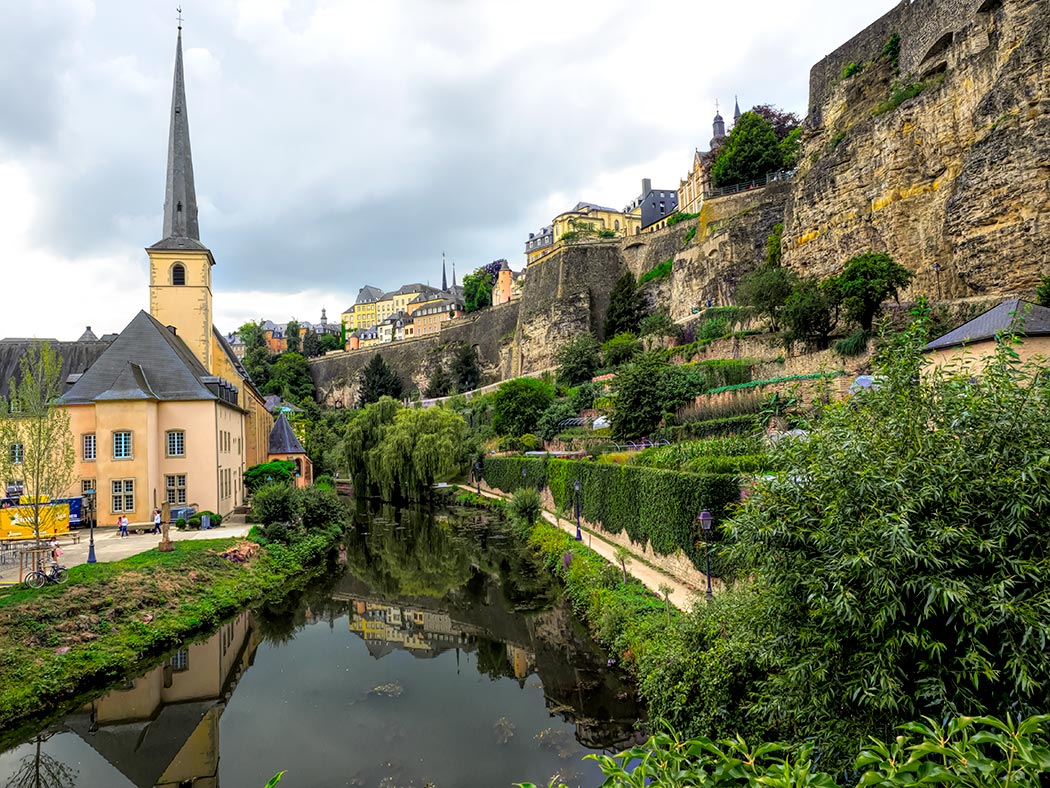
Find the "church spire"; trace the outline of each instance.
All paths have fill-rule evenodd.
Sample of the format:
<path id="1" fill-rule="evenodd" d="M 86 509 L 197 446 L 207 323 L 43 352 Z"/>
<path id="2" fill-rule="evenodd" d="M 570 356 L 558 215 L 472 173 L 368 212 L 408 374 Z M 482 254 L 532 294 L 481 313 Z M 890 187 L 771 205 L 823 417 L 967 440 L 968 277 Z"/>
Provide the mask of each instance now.
<path id="1" fill-rule="evenodd" d="M 445 260 L 445 254 L 443 251 L 442 258 L 442 276 L 441 291 L 447 291 L 446 265 Z"/>
<path id="2" fill-rule="evenodd" d="M 452 267 L 452 287 L 454 290 L 457 286 L 455 267 L 455 264 L 453 260 Z"/>
<path id="3" fill-rule="evenodd" d="M 162 241 L 173 239 L 191 239 L 199 242 L 199 232 L 184 83 L 181 31 L 182 27 L 180 20 L 176 51 L 171 108 Z"/>
<path id="4" fill-rule="evenodd" d="M 734 96 L 735 100 L 734 117 L 733 115 L 734 121 L 734 125 L 740 119 L 741 113 L 739 106 L 738 97 Z"/>

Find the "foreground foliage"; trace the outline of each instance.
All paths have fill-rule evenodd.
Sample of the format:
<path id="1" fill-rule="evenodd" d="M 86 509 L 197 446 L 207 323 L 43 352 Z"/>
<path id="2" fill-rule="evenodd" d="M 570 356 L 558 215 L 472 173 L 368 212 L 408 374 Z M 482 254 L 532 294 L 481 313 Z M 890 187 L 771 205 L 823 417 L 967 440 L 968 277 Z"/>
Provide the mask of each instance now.
<path id="1" fill-rule="evenodd" d="M 772 456 L 784 475 L 764 480 L 728 527 L 730 552 L 756 581 L 768 613 L 760 618 L 771 643 L 769 677 L 756 687 L 752 714 L 794 736 L 828 735 L 828 720 L 848 721 L 833 734 L 858 739 L 903 719 L 969 713 L 1036 713 L 1044 708 L 1050 680 L 1046 648 L 1050 632 L 1050 458 L 1049 379 L 1042 368 L 1021 364 L 1010 344 L 1003 340 L 985 369 L 924 369 L 927 315 L 922 312 L 912 328 L 884 346 L 876 367 L 878 386 L 851 399 L 822 407 L 807 439 L 779 441 Z"/>
<path id="2" fill-rule="evenodd" d="M 839 780 L 818 768 L 819 759 L 812 743 L 797 748 L 775 743 L 750 743 L 741 737 L 717 741 L 704 737 L 686 740 L 673 733 L 655 734 L 644 744 L 614 756 L 590 755 L 586 758 L 597 761 L 607 778 L 602 785 L 611 788 L 640 788 L 651 785 L 666 788 L 740 786 L 774 788 L 860 786 L 867 788 L 896 788 L 934 784 L 995 788 L 1045 784 L 1050 768 L 1050 750 L 1046 715 L 1016 721 L 991 717 L 957 717 L 942 725 L 930 719 L 901 726 L 901 734 L 889 742 L 871 739 L 854 762 L 858 780 Z M 519 788 L 537 788 L 531 783 L 523 783 Z"/>

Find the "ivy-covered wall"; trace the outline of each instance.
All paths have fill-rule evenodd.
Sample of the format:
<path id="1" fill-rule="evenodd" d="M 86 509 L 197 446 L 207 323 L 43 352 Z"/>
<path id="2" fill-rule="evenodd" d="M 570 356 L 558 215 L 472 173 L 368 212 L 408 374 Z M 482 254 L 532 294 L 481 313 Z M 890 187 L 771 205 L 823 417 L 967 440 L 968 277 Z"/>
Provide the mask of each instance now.
<path id="1" fill-rule="evenodd" d="M 696 518 L 705 507 L 711 512 L 717 524 L 728 516 L 730 506 L 740 499 L 740 480 L 736 474 L 699 474 L 589 461 L 539 458 L 506 457 L 486 459 L 483 469 L 484 480 L 490 487 L 509 493 L 526 486 L 549 490 L 555 506 L 567 513 L 573 512 L 574 481 L 580 480 L 583 519 L 613 534 L 625 532 L 632 542 L 644 546 L 648 544 L 657 555 L 669 555 L 681 550 L 699 570 L 704 568 L 704 547 Z M 717 575 L 718 533 L 712 532 L 712 572 Z"/>

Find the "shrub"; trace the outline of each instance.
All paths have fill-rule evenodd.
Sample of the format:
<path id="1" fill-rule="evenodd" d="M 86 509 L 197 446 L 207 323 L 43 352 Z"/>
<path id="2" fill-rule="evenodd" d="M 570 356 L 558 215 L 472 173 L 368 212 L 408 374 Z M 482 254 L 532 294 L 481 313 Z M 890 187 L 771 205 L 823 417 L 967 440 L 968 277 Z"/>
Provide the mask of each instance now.
<path id="1" fill-rule="evenodd" d="M 1036 293 L 1036 302 L 1041 306 L 1050 307 L 1050 276 L 1045 276 L 1041 281 Z"/>
<path id="2" fill-rule="evenodd" d="M 877 105 L 872 112 L 873 116 L 877 116 L 894 110 L 905 101 L 918 95 L 931 83 L 918 82 L 899 85 L 893 89 L 889 99 Z"/>
<path id="3" fill-rule="evenodd" d="M 862 64 L 855 62 L 851 62 L 845 66 L 842 73 L 842 79 L 845 80 L 850 78 L 855 75 L 860 73 L 863 69 Z"/>
<path id="4" fill-rule="evenodd" d="M 687 233 L 683 236 L 682 243 L 683 248 L 691 242 L 695 236 L 697 231 L 697 227 L 691 227 Z"/>
<path id="5" fill-rule="evenodd" d="M 899 34 L 895 32 L 887 40 L 881 53 L 890 63 L 895 72 L 899 71 L 899 61 L 901 38 Z"/>
<path id="6" fill-rule="evenodd" d="M 326 487 L 334 489 L 335 483 L 333 477 L 328 474 L 322 474 L 314 478 L 314 486 L 322 487 Z"/>
<path id="7" fill-rule="evenodd" d="M 570 401 L 562 399 L 554 401 L 541 416 L 538 425 L 538 434 L 544 440 L 553 440 L 562 429 L 561 424 L 566 420 L 578 417 L 579 409 L 574 408 Z"/>
<path id="8" fill-rule="evenodd" d="M 674 260 L 671 258 L 654 267 L 643 274 L 638 281 L 638 285 L 640 286 L 647 282 L 668 277 L 672 272 Z"/>
<path id="9" fill-rule="evenodd" d="M 543 443 L 541 439 L 535 435 L 530 433 L 527 433 L 520 436 L 518 440 L 518 444 L 521 451 L 536 451 L 543 448 Z"/>
<path id="10" fill-rule="evenodd" d="M 701 439 L 722 436 L 739 436 L 753 433 L 762 422 L 761 416 L 756 413 L 690 422 L 685 424 L 661 427 L 653 435 L 654 439 L 664 438 L 673 441 L 693 439 Z"/>
<path id="11" fill-rule="evenodd" d="M 346 516 L 345 507 L 332 488 L 316 485 L 298 490 L 300 518 L 303 526 L 308 530 L 335 524 L 341 524 Z"/>
<path id="12" fill-rule="evenodd" d="M 187 521 L 184 517 L 180 517 L 175 520 L 175 525 L 178 530 L 182 530 L 186 529 L 187 525 Z"/>
<path id="13" fill-rule="evenodd" d="M 834 345 L 835 351 L 841 355 L 846 356 L 856 356 L 863 355 L 867 350 L 869 338 L 868 332 L 863 329 L 859 329 L 845 339 L 837 341 Z"/>
<path id="14" fill-rule="evenodd" d="M 249 494 L 254 493 L 259 487 L 271 482 L 283 482 L 290 483 L 294 480 L 295 464 L 292 460 L 275 460 L 248 467 L 243 474 L 244 484 Z"/>
<path id="15" fill-rule="evenodd" d="M 572 386 L 590 380 L 599 366 L 600 361 L 599 356 L 600 345 L 593 335 L 586 332 L 560 347 L 555 356 L 555 361 L 557 365 L 557 380 L 561 385 Z"/>
<path id="16" fill-rule="evenodd" d="M 540 517 L 542 509 L 540 492 L 534 487 L 522 487 L 515 491 L 507 505 L 507 513 L 519 531 L 523 531 L 527 533 Z"/>
<path id="17" fill-rule="evenodd" d="M 845 129 L 841 129 L 834 134 L 830 139 L 828 145 L 830 150 L 835 150 L 838 146 L 845 138 L 847 133 Z"/>
<path id="18" fill-rule="evenodd" d="M 534 432 L 543 413 L 553 401 L 555 392 L 552 386 L 542 381 L 531 378 L 519 378 L 502 383 L 495 393 L 493 399 L 493 413 L 492 426 L 498 435 L 520 435 Z"/>
<path id="19" fill-rule="evenodd" d="M 675 212 L 668 217 L 666 223 L 668 227 L 673 226 L 678 223 L 699 217 L 700 213 Z"/>
<path id="20" fill-rule="evenodd" d="M 277 522 L 294 522 L 298 519 L 299 511 L 299 498 L 294 487 L 284 483 L 272 482 L 261 486 L 253 495 L 251 515 L 254 522 L 267 525 Z"/>
<path id="21" fill-rule="evenodd" d="M 291 523 L 281 521 L 277 521 L 265 526 L 262 530 L 263 535 L 266 540 L 270 542 L 276 542 L 288 545 L 295 543 L 302 534 L 302 529 Z"/>
<path id="22" fill-rule="evenodd" d="M 628 362 L 638 354 L 642 347 L 633 333 L 621 333 L 605 342 L 602 346 L 602 357 L 606 367 L 615 367 Z"/>

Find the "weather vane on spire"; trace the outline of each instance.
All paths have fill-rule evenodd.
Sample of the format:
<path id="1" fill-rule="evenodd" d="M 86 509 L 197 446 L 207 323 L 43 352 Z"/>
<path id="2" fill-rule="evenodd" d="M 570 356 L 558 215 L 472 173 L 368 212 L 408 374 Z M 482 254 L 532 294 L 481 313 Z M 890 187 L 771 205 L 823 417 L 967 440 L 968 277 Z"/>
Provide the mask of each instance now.
<path id="1" fill-rule="evenodd" d="M 182 30 L 182 21 L 183 21 L 181 5 L 177 9 L 178 30 Z"/>

